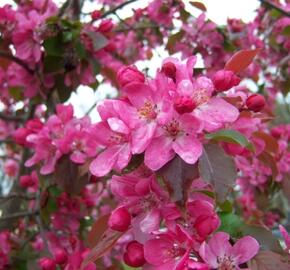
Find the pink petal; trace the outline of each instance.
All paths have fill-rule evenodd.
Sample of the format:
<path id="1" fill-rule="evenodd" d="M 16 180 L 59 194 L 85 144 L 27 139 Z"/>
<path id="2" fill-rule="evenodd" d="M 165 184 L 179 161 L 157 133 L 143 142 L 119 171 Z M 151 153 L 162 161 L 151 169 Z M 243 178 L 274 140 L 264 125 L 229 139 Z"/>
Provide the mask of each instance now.
<path id="1" fill-rule="evenodd" d="M 179 120 L 182 126 L 182 129 L 186 132 L 190 134 L 195 134 L 201 131 L 203 127 L 202 121 L 201 121 L 193 115 L 188 113 L 184 113 L 186 114 L 181 115 Z"/>
<path id="2" fill-rule="evenodd" d="M 143 152 L 151 141 L 154 135 L 156 127 L 156 123 L 154 122 L 150 122 L 152 123 L 146 124 L 145 123 L 138 128 L 132 132 L 132 153 L 135 154 L 139 154 Z"/>
<path id="3" fill-rule="evenodd" d="M 145 159 L 144 161 L 146 166 L 155 171 L 159 169 L 169 161 L 175 156 L 175 154 L 172 148 L 172 140 L 169 138 L 164 136 L 160 136 L 160 137 L 153 139 L 152 141 L 147 148 L 145 152 Z"/>
<path id="4" fill-rule="evenodd" d="M 233 106 L 221 98 L 212 98 L 208 103 L 204 104 L 203 104 L 194 111 L 194 114 L 200 119 L 204 122 L 204 129 L 210 132 L 222 127 L 225 123 L 231 123 L 235 121 L 238 117 L 239 116 L 239 112 L 237 108 Z"/>
<path id="5" fill-rule="evenodd" d="M 233 247 L 231 253 L 233 258 L 235 258 L 237 266 L 238 265 L 244 263 L 248 261 L 252 258 L 258 253 L 259 249 L 259 244 L 257 241 L 257 240 L 250 236 L 245 236 L 237 241 Z"/>
<path id="6" fill-rule="evenodd" d="M 113 117 L 107 120 L 108 124 L 110 127 L 114 132 L 118 132 L 124 134 L 129 134 L 130 131 L 123 121 L 117 118 Z"/>
<path id="7" fill-rule="evenodd" d="M 217 256 L 214 254 L 209 246 L 206 242 L 203 242 L 200 247 L 199 252 L 200 255 L 205 262 L 208 263 L 211 268 L 217 268 L 218 266 L 217 260 Z"/>
<path id="8" fill-rule="evenodd" d="M 110 172 L 112 168 L 117 160 L 118 155 L 120 148 L 119 146 L 111 146 L 113 147 L 109 147 L 99 154 L 95 160 L 90 164 L 90 172 L 94 175 L 98 177 L 104 176 L 105 175 Z"/>
<path id="9" fill-rule="evenodd" d="M 140 222 L 140 228 L 142 232 L 146 233 L 150 233 L 158 229 L 159 229 L 160 218 L 160 214 L 159 210 L 155 209 L 154 209 L 149 212 L 149 213 L 145 215 L 144 219 Z"/>
<path id="10" fill-rule="evenodd" d="M 172 147 L 177 154 L 187 163 L 192 164 L 196 163 L 196 162 L 201 155 L 202 153 L 202 144 L 193 136 L 189 135 L 187 136 L 185 135 L 178 138 L 177 138 L 175 142 L 173 142 Z"/>
<path id="11" fill-rule="evenodd" d="M 131 152 L 130 145 L 127 143 L 120 147 L 120 149 L 118 155 L 117 160 L 114 166 L 113 167 L 117 170 L 121 170 L 127 166 L 130 161 L 132 154 L 131 156 Z"/>
<path id="12" fill-rule="evenodd" d="M 174 247 L 173 244 L 172 239 L 166 237 L 162 237 L 159 239 L 152 239 L 146 242 L 144 246 L 144 255 L 147 262 L 153 265 L 157 266 L 162 265 L 171 261 L 174 261 L 174 258 L 170 257 L 170 256 L 168 252 L 169 251 Z"/>

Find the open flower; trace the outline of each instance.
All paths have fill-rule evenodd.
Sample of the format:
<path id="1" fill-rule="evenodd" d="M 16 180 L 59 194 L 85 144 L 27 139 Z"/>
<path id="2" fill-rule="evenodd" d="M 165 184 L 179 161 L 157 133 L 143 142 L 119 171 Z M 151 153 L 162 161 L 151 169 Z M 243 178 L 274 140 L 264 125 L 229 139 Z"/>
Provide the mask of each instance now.
<path id="1" fill-rule="evenodd" d="M 246 236 L 240 239 L 232 246 L 229 241 L 231 237 L 226 233 L 222 232 L 218 232 L 210 239 L 208 243 L 203 242 L 200 248 L 199 253 L 203 259 L 211 268 L 219 270 L 240 270 L 239 265 L 244 263 L 248 261 L 256 255 L 259 250 L 259 245 L 257 241 L 252 237 Z"/>

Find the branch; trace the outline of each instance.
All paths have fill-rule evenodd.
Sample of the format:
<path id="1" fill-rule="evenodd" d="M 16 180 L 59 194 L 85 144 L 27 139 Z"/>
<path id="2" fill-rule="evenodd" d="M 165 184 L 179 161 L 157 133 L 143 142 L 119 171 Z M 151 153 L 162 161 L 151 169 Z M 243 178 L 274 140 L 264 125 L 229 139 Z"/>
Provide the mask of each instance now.
<path id="1" fill-rule="evenodd" d="M 142 25 L 144 26 L 140 25 L 142 26 L 137 26 L 135 27 L 133 26 L 129 28 L 119 28 L 114 30 L 114 32 L 121 32 L 134 31 L 138 30 L 151 29 L 158 29 L 161 27 L 157 25 Z M 171 28 L 165 27 L 166 30 L 171 30 Z"/>
<path id="2" fill-rule="evenodd" d="M 18 198 L 26 200 L 33 200 L 37 198 L 34 196 L 22 194 L 12 193 L 6 196 L 0 196 L 0 200 L 4 200 L 4 201 L 16 198 Z"/>
<path id="3" fill-rule="evenodd" d="M 114 14 L 117 10 L 121 9 L 127 5 L 137 1 L 138 0 L 130 0 L 128 1 L 123 3 L 119 5 L 117 5 L 117 6 L 102 14 L 101 18 L 103 18 L 111 14 Z"/>
<path id="4" fill-rule="evenodd" d="M 31 74 L 35 73 L 34 72 L 33 70 L 29 68 L 27 64 L 22 60 L 8 53 L 1 51 L 0 52 L 0 57 L 2 57 L 10 60 L 16 63 L 22 67 L 28 72 Z"/>
<path id="5" fill-rule="evenodd" d="M 2 112 L 0 112 L 0 119 L 4 120 L 9 121 L 21 122 L 25 120 L 24 118 L 20 116 L 10 115 L 6 114 Z"/>
<path id="6" fill-rule="evenodd" d="M 260 0 L 261 3 L 270 7 L 273 9 L 277 10 L 278 11 L 282 14 L 288 17 L 290 17 L 290 13 L 276 5 L 272 3 L 267 0 Z"/>
<path id="7" fill-rule="evenodd" d="M 6 221 L 20 218 L 25 217 L 30 217 L 37 216 L 39 213 L 39 211 L 34 211 L 32 212 L 19 212 L 8 215 L 1 217 L 0 216 L 0 221 Z"/>

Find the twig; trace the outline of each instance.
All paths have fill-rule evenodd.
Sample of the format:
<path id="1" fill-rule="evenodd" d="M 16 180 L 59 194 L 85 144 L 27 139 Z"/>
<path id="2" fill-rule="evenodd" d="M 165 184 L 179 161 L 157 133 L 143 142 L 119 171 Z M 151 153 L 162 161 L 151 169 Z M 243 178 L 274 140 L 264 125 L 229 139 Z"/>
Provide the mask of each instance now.
<path id="1" fill-rule="evenodd" d="M 290 13 L 276 5 L 272 3 L 267 0 L 260 0 L 261 3 L 270 7 L 273 9 L 275 9 L 281 13 L 282 14 L 288 17 L 290 17 Z"/>
<path id="2" fill-rule="evenodd" d="M 4 120 L 9 121 L 21 122 L 24 121 L 24 118 L 20 116 L 10 115 L 6 114 L 2 112 L 0 112 L 0 119 Z"/>
<path id="3" fill-rule="evenodd" d="M 110 10 L 102 14 L 101 18 L 103 18 L 111 14 L 114 14 L 117 10 L 121 9 L 127 5 L 137 1 L 138 0 L 129 0 L 129 1 L 122 3 L 119 5 L 118 5 Z"/>
<path id="4" fill-rule="evenodd" d="M 34 72 L 33 70 L 29 68 L 27 64 L 22 60 L 8 53 L 1 51 L 0 52 L 0 57 L 2 57 L 10 60 L 16 63 L 22 67 L 28 72 L 31 74 L 35 73 Z"/>
<path id="5" fill-rule="evenodd" d="M 97 102 L 95 102 L 89 109 L 85 114 L 85 116 L 88 116 L 97 105 Z"/>
<path id="6" fill-rule="evenodd" d="M 0 196 L 0 201 L 3 200 L 5 201 L 8 200 L 16 198 L 18 198 L 26 200 L 33 200 L 37 198 L 35 196 L 23 194 L 12 193 L 6 196 Z"/>
<path id="7" fill-rule="evenodd" d="M 19 212 L 8 215 L 1 217 L 0 216 L 0 221 L 6 221 L 15 219 L 25 217 L 33 217 L 38 215 L 39 213 L 39 211 L 34 211 L 32 212 Z"/>

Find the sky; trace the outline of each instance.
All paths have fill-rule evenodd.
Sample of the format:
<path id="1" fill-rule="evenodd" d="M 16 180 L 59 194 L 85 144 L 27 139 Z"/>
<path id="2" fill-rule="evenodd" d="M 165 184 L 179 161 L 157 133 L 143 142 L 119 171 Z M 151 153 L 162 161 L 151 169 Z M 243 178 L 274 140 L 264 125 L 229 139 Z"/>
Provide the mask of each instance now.
<path id="1" fill-rule="evenodd" d="M 259 0 L 200 0 L 198 1 L 204 3 L 207 8 L 207 17 L 218 24 L 226 24 L 227 18 L 239 18 L 246 22 L 251 21 L 255 15 L 255 11 L 259 5 Z M 102 100 L 108 95 L 114 96 L 117 92 L 108 83 L 100 86 L 95 93 L 91 88 L 82 86 L 74 93 L 72 95 L 68 102 L 74 105 L 76 116 L 80 117 L 84 115 L 93 104 L 98 100 Z M 153 58 L 149 61 L 137 62 L 136 64 L 138 68 L 143 69 L 145 66 L 149 68 L 151 74 L 155 74 L 156 68 L 160 66 L 163 58 L 167 56 L 162 48 L 157 48 L 153 54 Z M 139 0 L 118 11 L 118 15 L 123 18 L 130 17 L 133 13 L 132 9 L 145 7 L 150 0 Z M 84 12 L 90 12 L 99 7 L 96 3 L 98 1 L 86 1 Z M 195 16 L 199 16 L 200 11 L 194 8 L 189 4 L 189 0 L 184 0 L 187 10 Z M 99 119 L 96 109 L 93 109 L 90 115 L 95 121 Z M 7 3 L 9 4 L 13 4 L 13 0 L 0 0 L 1 6 Z M 66 0 L 55 0 L 56 3 L 62 4 Z"/>

